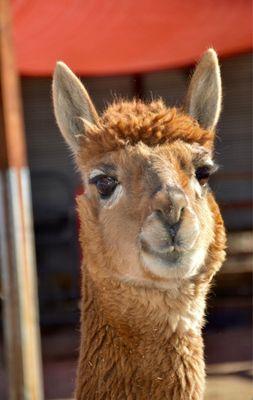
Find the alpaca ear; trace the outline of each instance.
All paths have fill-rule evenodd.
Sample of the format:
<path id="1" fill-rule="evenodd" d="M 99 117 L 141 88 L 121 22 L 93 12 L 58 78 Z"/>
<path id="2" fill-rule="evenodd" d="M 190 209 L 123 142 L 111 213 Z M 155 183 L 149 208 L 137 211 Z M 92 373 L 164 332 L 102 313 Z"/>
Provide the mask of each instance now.
<path id="1" fill-rule="evenodd" d="M 217 55 L 213 49 L 210 49 L 205 52 L 197 66 L 191 80 L 186 100 L 186 104 L 185 111 L 198 121 L 201 127 L 205 129 L 214 129 L 219 119 L 221 109 L 222 93 L 220 70 Z"/>
<path id="2" fill-rule="evenodd" d="M 53 88 L 53 99 L 55 116 L 60 130 L 67 142 L 75 153 L 78 149 L 79 137 L 85 133 L 85 126 L 90 128 L 98 123 L 99 118 L 94 106 L 86 90 L 79 79 L 75 75 L 63 62 L 57 62 L 56 67 L 54 72 L 52 90 Z"/>

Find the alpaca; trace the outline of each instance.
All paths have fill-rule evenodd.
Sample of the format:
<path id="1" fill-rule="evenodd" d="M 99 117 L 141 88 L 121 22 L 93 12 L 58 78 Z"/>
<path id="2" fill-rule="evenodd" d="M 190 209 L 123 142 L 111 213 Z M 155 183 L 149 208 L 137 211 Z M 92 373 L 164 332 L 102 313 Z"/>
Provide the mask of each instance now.
<path id="1" fill-rule="evenodd" d="M 81 222 L 80 240 L 85 259 L 82 270 L 81 342 L 75 395 L 77 400 L 163 400 L 203 400 L 205 385 L 205 369 L 201 331 L 204 321 L 205 300 L 212 278 L 220 267 L 225 257 L 225 230 L 218 206 L 208 185 L 208 178 L 216 169 L 213 154 L 215 131 L 221 108 L 221 81 L 217 54 L 210 48 L 203 56 L 196 68 L 191 80 L 184 107 L 179 109 L 166 107 L 161 99 L 147 104 L 139 100 L 115 102 L 99 117 L 87 92 L 79 80 L 63 62 L 57 63 L 53 81 L 53 97 L 56 119 L 63 136 L 72 150 L 84 183 L 85 195 L 78 197 L 78 210 Z"/>

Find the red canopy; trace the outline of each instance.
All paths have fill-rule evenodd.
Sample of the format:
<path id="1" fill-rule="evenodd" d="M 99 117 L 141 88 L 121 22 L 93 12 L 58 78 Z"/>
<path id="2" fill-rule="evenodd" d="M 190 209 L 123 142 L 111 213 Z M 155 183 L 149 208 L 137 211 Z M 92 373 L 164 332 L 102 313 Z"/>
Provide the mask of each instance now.
<path id="1" fill-rule="evenodd" d="M 12 0 L 12 7 L 14 22 L 14 39 L 18 65 L 21 75 L 47 75 L 52 73 L 56 60 L 63 60 L 81 75 L 99 75 L 142 72 L 186 65 L 195 62 L 203 51 L 212 45 L 220 55 L 225 56 L 250 51 L 252 47 L 251 34 L 251 0 L 190 0 L 184 1 L 170 0 L 36 0 Z"/>

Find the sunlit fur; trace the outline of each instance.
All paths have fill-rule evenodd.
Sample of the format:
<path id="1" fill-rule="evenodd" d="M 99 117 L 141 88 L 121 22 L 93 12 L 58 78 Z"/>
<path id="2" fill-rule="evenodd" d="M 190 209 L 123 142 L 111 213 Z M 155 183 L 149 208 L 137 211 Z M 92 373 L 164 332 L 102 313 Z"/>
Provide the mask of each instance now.
<path id="1" fill-rule="evenodd" d="M 204 321 L 205 299 L 213 276 L 221 266 L 225 256 L 225 232 L 219 209 L 208 186 L 196 179 L 196 168 L 213 163 L 214 129 L 221 109 L 221 85 L 217 54 L 210 48 L 203 56 L 194 73 L 184 109 L 167 108 L 161 100 L 146 104 L 140 101 L 113 103 L 99 118 L 86 91 L 80 82 L 64 63 L 58 63 L 54 74 L 53 95 L 56 119 L 64 137 L 72 149 L 84 183 L 85 194 L 78 198 L 78 209 L 80 220 L 80 240 L 84 258 L 82 269 L 81 339 L 75 398 L 81 400 L 203 400 L 205 384 L 205 370 L 201 330 Z M 101 196 L 93 179 L 102 173 L 116 180 L 118 184 L 111 196 Z"/>
<path id="2" fill-rule="evenodd" d="M 81 223 L 80 238 L 84 254 L 83 277 L 82 336 L 76 393 L 78 399 L 201 399 L 203 395 L 204 379 L 203 346 L 201 336 L 206 293 L 212 277 L 223 261 L 225 236 L 222 220 L 213 196 L 208 189 L 201 188 L 194 175 L 194 163 L 211 158 L 213 133 L 202 130 L 191 118 L 179 111 L 167 109 L 160 101 L 149 105 L 138 102 L 115 104 L 105 113 L 96 132 L 86 132 L 77 157 L 79 167 L 86 183 L 84 196 L 79 197 L 78 206 Z M 154 232 L 150 234 L 150 242 L 155 246 L 165 234 L 159 221 L 149 221 L 152 210 L 157 208 L 156 197 L 161 184 L 178 185 L 186 194 L 189 208 L 182 222 L 182 240 L 186 247 L 177 262 L 169 261 L 161 262 L 159 258 L 145 256 L 141 249 L 140 238 L 150 222 Z M 114 165 L 122 190 L 120 198 L 109 208 L 100 199 L 95 186 L 86 184 L 89 172 L 105 164 Z M 165 133 L 160 143 L 145 132 L 153 130 Z M 158 122 L 153 129 L 153 120 L 162 112 L 167 115 L 166 122 L 157 117 L 157 121 L 161 121 L 160 131 Z M 198 231 L 193 244 L 194 229 Z"/>

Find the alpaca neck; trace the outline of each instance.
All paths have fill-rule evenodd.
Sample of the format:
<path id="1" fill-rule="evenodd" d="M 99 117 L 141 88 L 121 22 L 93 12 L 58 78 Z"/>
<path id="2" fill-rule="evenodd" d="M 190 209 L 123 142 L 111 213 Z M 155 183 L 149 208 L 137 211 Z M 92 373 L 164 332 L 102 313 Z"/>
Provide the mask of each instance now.
<path id="1" fill-rule="evenodd" d="M 81 343 L 76 395 L 78 399 L 148 399 L 201 399 L 204 386 L 203 346 L 201 336 L 201 326 L 205 300 L 201 290 L 196 297 L 193 284 L 182 286 L 178 293 L 130 286 L 114 281 L 104 281 L 102 285 L 96 285 L 86 270 L 83 277 L 85 286 L 82 307 Z"/>

